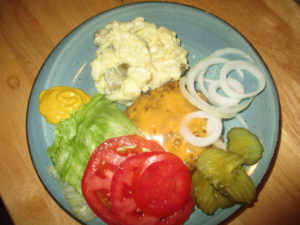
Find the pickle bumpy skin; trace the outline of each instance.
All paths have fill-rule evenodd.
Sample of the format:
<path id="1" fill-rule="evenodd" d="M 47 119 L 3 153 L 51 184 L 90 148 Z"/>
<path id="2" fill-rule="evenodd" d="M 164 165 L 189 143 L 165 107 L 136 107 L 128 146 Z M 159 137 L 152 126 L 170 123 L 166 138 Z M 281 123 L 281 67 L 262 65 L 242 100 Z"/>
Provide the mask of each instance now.
<path id="1" fill-rule="evenodd" d="M 263 147 L 260 141 L 257 136 L 253 134 L 248 130 L 244 128 L 233 128 L 228 132 L 227 136 L 228 140 L 227 150 L 230 152 L 234 152 L 242 156 L 245 160 L 245 165 L 252 165 L 259 161 L 262 157 L 263 153 Z"/>
<path id="2" fill-rule="evenodd" d="M 194 198 L 197 205 L 204 213 L 211 215 L 219 208 L 227 208 L 236 203 L 245 204 L 250 204 L 254 199 L 256 195 L 256 188 L 253 182 L 244 169 L 243 165 L 246 165 L 246 159 L 240 154 L 234 152 L 226 151 L 213 147 L 203 151 L 200 155 L 197 161 L 197 169 L 193 173 L 192 177 L 193 193 Z"/>
<path id="3" fill-rule="evenodd" d="M 234 172 L 236 168 L 241 168 L 244 160 L 239 154 L 226 152 L 221 149 L 215 148 L 211 148 L 203 151 L 200 155 L 197 161 L 197 169 L 201 171 L 204 175 L 217 189 L 232 185 L 235 181 L 236 172 Z"/>

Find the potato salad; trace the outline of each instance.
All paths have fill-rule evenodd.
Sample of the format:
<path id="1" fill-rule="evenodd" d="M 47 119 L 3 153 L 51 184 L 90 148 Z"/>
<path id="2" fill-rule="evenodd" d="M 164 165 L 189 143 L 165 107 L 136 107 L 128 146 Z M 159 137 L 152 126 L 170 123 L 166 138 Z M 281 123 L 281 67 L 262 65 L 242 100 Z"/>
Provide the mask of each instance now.
<path id="1" fill-rule="evenodd" d="M 95 59 L 91 62 L 91 74 L 95 82 L 96 87 L 99 92 L 106 95 L 109 100 L 127 105 L 131 105 L 137 97 L 149 90 L 154 89 L 169 81 L 179 80 L 180 77 L 188 67 L 187 60 L 187 51 L 180 47 L 180 40 L 176 37 L 176 33 L 164 27 L 158 27 L 154 24 L 146 22 L 143 17 L 138 17 L 130 22 L 119 22 L 115 21 L 107 25 L 96 33 L 94 41 L 98 48 Z"/>

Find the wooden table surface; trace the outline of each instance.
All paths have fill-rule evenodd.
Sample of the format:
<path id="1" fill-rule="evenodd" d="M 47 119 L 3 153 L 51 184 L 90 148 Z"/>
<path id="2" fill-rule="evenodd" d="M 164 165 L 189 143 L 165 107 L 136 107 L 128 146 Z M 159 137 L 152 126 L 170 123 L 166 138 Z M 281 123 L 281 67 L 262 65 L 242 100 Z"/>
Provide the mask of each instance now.
<path id="1" fill-rule="evenodd" d="M 26 110 L 30 92 L 35 78 L 46 57 L 64 36 L 79 24 L 91 17 L 108 9 L 138 1 L 118 0 L 103 1 L 97 0 L 1 0 L 0 5 L 0 95 L 1 101 L 0 110 L 1 114 L 0 125 L 0 185 L 1 197 L 7 208 L 15 224 L 22 225 L 30 225 L 47 224 L 51 225 L 64 224 L 79 224 L 56 204 L 44 188 L 37 176 L 32 164 L 27 146 L 25 125 L 26 121 Z M 270 70 L 278 90 L 281 107 L 281 133 L 276 155 L 257 200 L 253 207 L 245 209 L 226 222 L 233 225 L 283 224 L 300 224 L 300 121 L 299 117 L 300 109 L 300 6 L 292 0 L 185 0 L 176 1 L 177 2 L 198 7 L 214 14 L 223 19 L 236 28 L 246 37 L 262 56 Z"/>

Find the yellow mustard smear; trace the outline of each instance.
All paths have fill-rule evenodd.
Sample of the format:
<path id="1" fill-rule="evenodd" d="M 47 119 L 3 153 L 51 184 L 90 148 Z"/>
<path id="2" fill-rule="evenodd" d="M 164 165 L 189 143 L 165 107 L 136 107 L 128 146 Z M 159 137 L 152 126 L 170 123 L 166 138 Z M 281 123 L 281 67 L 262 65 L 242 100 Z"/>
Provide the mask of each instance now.
<path id="1" fill-rule="evenodd" d="M 84 104 L 88 103 L 91 98 L 88 94 L 79 89 L 63 86 L 56 86 L 49 89 L 44 90 L 40 93 L 39 100 L 39 110 L 42 116 L 50 123 L 54 125 L 61 121 L 70 117 L 70 113 L 74 110 L 78 109 Z"/>

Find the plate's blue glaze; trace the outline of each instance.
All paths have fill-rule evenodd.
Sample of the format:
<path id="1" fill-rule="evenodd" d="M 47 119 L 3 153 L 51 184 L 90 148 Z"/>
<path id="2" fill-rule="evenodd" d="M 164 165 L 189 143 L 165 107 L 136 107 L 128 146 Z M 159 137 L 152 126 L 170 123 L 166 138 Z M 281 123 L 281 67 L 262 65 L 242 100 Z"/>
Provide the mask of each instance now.
<path id="1" fill-rule="evenodd" d="M 182 41 L 182 46 L 189 51 L 189 62 L 190 66 L 213 51 L 221 48 L 230 47 L 241 49 L 252 57 L 265 74 L 267 81 L 267 85 L 264 91 L 258 96 L 247 110 L 241 114 L 249 122 L 250 128 L 261 140 L 265 149 L 264 155 L 251 177 L 258 186 L 268 168 L 276 147 L 279 127 L 279 109 L 276 91 L 271 77 L 261 58 L 243 36 L 228 24 L 214 16 L 198 9 L 178 4 L 152 2 L 150 3 L 140 3 L 123 6 L 95 16 L 79 26 L 66 37 L 52 52 L 41 69 L 33 87 L 28 107 L 27 124 L 27 133 L 30 152 L 33 163 L 40 178 L 46 188 L 53 197 L 67 212 L 72 213 L 61 192 L 59 185 L 49 173 L 48 168 L 51 164 L 47 154 L 47 147 L 53 142 L 53 127 L 47 123 L 40 115 L 38 111 L 38 96 L 41 91 L 53 86 L 62 85 L 77 87 L 89 93 L 95 93 L 94 83 L 90 77 L 90 68 L 89 64 L 95 55 L 96 48 L 93 43 L 93 36 L 95 32 L 113 20 L 122 21 L 129 21 L 138 16 L 142 16 L 149 22 L 166 27 L 176 32 Z M 213 216 L 208 216 L 196 209 L 186 224 L 197 224 L 208 225 L 217 224 L 224 220 L 234 213 L 240 207 L 238 205 L 225 210 L 220 210 Z M 78 70 L 84 63 L 88 63 L 75 83 L 71 81 Z M 240 125 L 234 120 L 225 122 L 225 131 L 233 126 Z M 98 219 L 87 224 L 105 224 Z"/>

